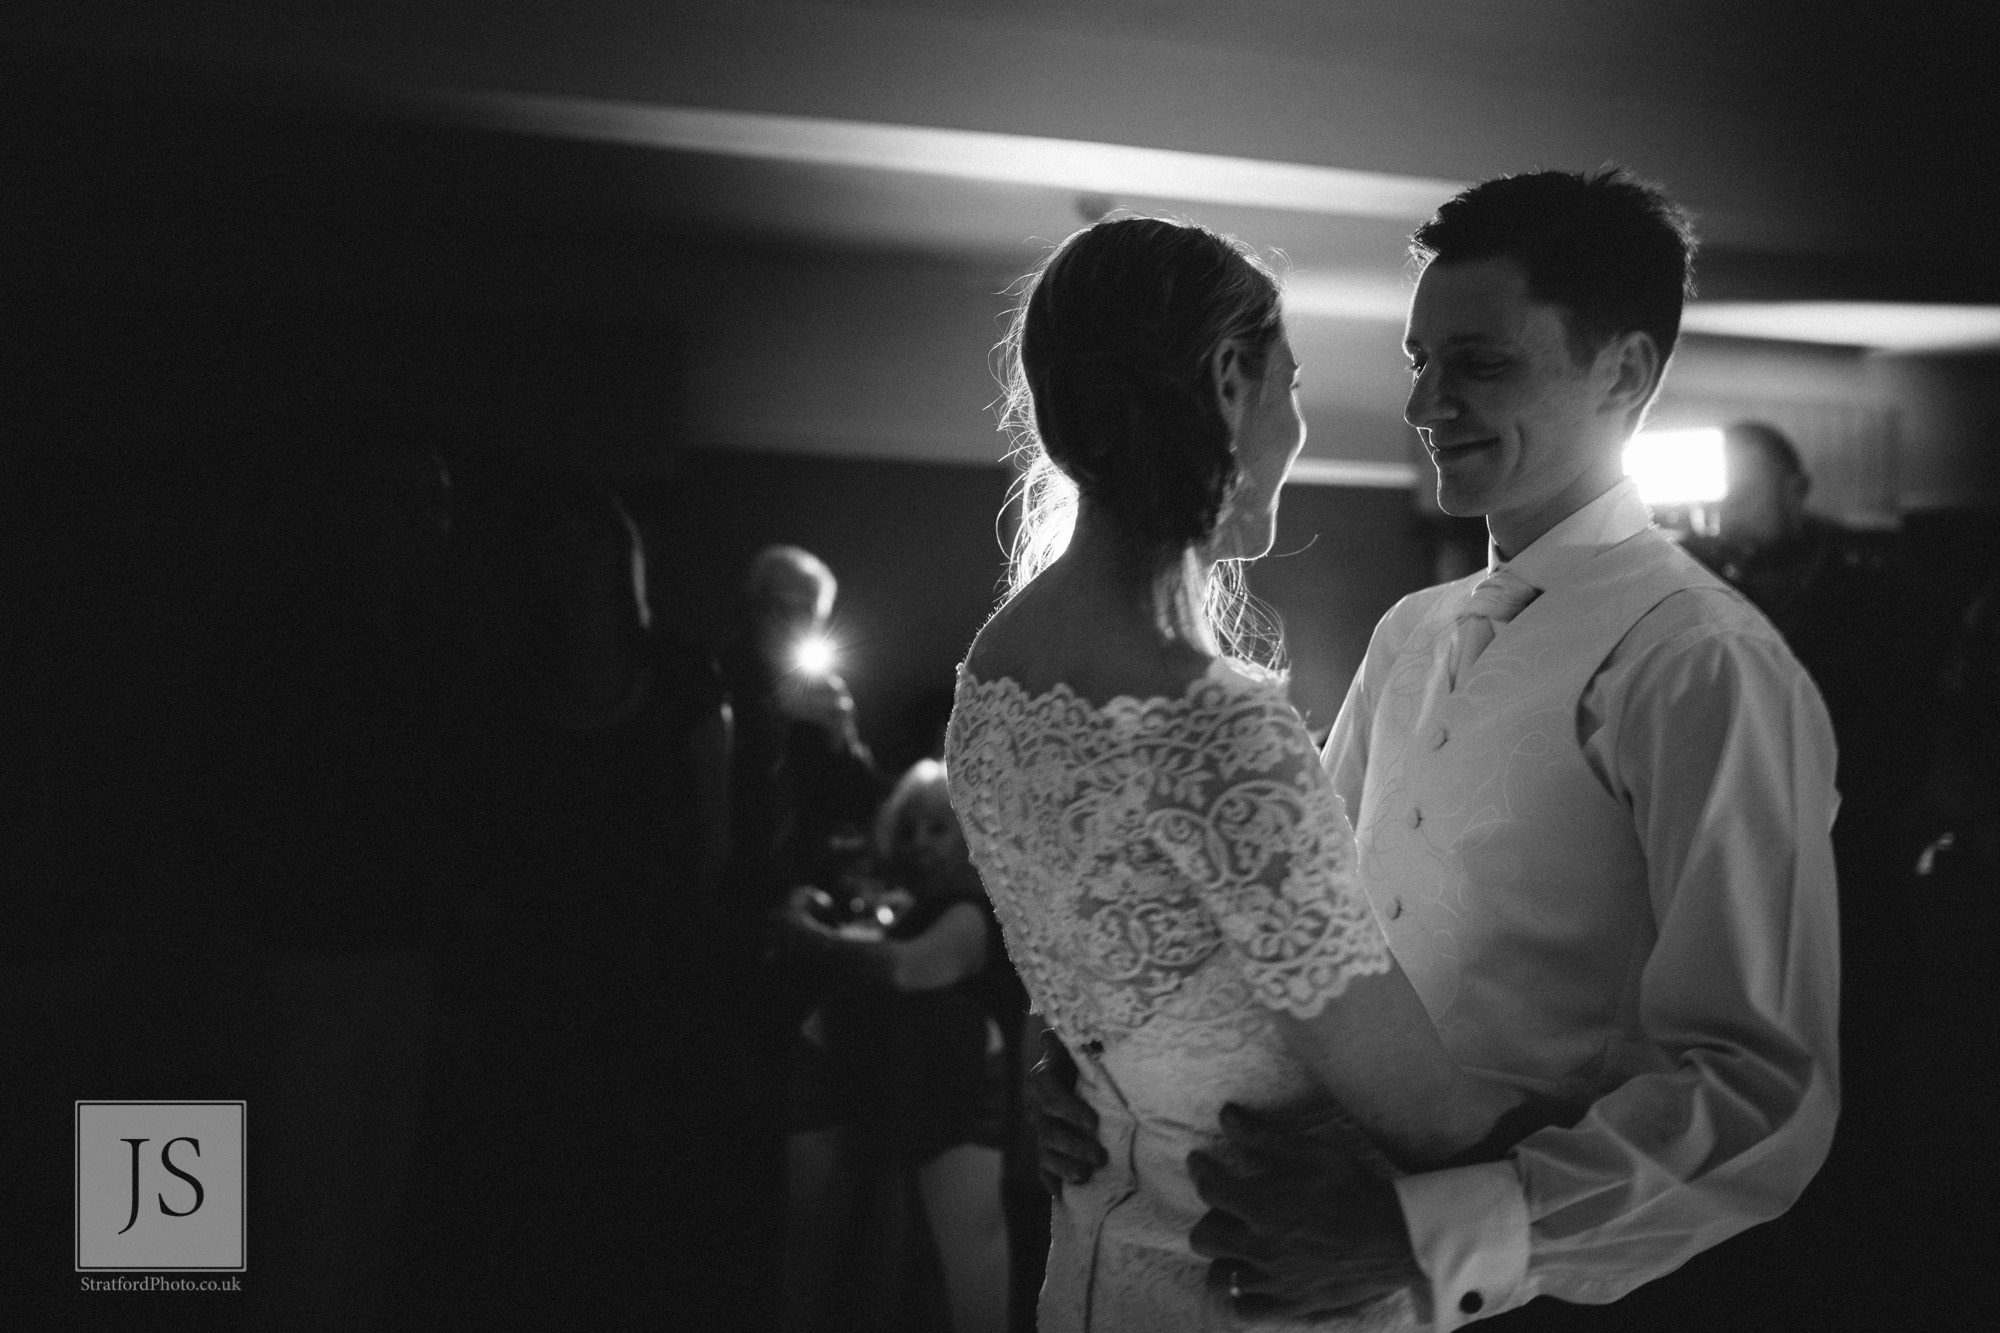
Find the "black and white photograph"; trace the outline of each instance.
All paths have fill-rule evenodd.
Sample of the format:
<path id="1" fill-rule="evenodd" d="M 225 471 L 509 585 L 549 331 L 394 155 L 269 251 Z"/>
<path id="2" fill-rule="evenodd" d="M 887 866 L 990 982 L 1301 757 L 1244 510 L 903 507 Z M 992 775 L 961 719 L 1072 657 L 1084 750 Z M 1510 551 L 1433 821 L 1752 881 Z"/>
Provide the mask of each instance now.
<path id="1" fill-rule="evenodd" d="M 29 1330 L 658 1330 L 693 1333 L 1885 1333 L 1978 1326 L 2000 1230 L 2000 522 L 2000 18 L 1988 4 L 1658 0 L 28 0 L 0 11 L 0 1066 L 0 1326 Z"/>

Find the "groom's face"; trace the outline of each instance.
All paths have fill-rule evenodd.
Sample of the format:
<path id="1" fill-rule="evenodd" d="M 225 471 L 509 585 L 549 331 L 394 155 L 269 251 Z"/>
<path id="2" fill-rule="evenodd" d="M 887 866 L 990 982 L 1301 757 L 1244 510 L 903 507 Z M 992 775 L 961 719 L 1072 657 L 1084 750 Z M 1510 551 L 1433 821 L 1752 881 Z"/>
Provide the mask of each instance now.
<path id="1" fill-rule="evenodd" d="M 1497 541 L 1506 530 L 1540 532 L 1615 481 L 1621 469 L 1618 447 L 1626 424 L 1622 415 L 1605 411 L 1606 370 L 1601 357 L 1579 362 L 1572 349 L 1563 308 L 1530 298 L 1526 273 L 1514 259 L 1497 259 L 1432 264 L 1424 271 L 1412 301 L 1405 338 L 1413 380 L 1405 418 L 1418 429 L 1438 473 L 1438 502 L 1446 514 L 1490 517 Z"/>

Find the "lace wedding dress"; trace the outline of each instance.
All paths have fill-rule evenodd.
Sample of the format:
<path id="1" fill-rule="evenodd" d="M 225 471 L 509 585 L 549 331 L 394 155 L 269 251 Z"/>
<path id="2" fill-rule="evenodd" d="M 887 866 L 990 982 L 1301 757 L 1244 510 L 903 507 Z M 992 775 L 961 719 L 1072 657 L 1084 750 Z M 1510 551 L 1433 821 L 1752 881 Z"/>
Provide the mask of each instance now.
<path id="1" fill-rule="evenodd" d="M 1052 1248 L 1038 1315 L 1042 1333 L 1261 1328 L 1392 1329 L 1415 1323 L 1407 1296 L 1399 1294 L 1356 1314 L 1306 1323 L 1243 1320 L 1206 1282 L 1207 1262 L 1190 1249 L 1186 1237 L 1205 1210 L 1184 1167 L 1189 1151 L 1215 1141 L 1224 1102 L 1271 1108 L 1314 1098 L 1311 1075 L 1283 1049 L 1272 1012 L 1311 1017 L 1354 976 L 1388 970 L 1388 950 L 1355 878 L 1353 832 L 1301 720 L 1274 684 L 1221 660 L 1178 697 L 1118 698 L 1097 707 L 1062 686 L 1032 697 L 1007 677 L 983 682 L 962 671 L 946 746 L 951 796 L 1018 969 L 1040 1013 L 1079 1059 L 1079 1090 L 1097 1112 L 1111 1162 L 1083 1186 L 1065 1186 L 1054 1206 Z"/>

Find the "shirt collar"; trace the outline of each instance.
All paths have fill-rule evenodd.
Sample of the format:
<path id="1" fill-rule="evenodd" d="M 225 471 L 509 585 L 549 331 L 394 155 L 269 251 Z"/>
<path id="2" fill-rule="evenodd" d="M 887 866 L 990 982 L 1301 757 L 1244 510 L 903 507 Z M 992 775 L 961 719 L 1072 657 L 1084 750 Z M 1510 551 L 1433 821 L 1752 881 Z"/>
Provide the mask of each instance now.
<path id="1" fill-rule="evenodd" d="M 1625 477 L 1561 521 L 1509 561 L 1501 561 L 1496 548 L 1489 543 L 1489 572 L 1505 567 L 1545 592 L 1570 575 L 1600 550 L 1622 542 L 1651 526 L 1651 515 L 1631 478 Z"/>

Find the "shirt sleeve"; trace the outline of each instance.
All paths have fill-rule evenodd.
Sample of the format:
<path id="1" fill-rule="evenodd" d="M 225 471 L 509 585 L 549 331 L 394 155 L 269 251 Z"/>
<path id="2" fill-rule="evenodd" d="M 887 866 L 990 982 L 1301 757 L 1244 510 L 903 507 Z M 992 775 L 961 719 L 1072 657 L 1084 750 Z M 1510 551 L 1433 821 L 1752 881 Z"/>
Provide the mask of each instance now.
<path id="1" fill-rule="evenodd" d="M 1441 1330 L 1544 1293 L 1581 1304 L 1610 1302 L 1742 1230 L 1777 1216 L 1792 1204 L 1826 1157 L 1839 1109 L 1837 900 L 1830 832 L 1838 801 L 1832 785 L 1836 749 L 1824 706 L 1808 677 L 1773 634 L 1696 623 L 1675 629 L 1673 612 L 1661 625 L 1640 624 L 1586 692 L 1579 722 L 1601 777 L 1629 805 L 1647 858 L 1648 888 L 1659 935 L 1640 977 L 1639 1019 L 1659 1052 L 1659 1065 L 1602 1096 L 1573 1128 L 1543 1130 L 1520 1143 L 1510 1163 L 1414 1178 L 1398 1185 Z M 1480 1272 L 1502 1279 L 1475 1302 L 1466 1295 Z M 1523 1220 L 1528 1231 L 1524 1270 L 1512 1255 Z M 1519 1201 L 1499 1186 L 1510 1168 L 1519 1181 Z"/>
<path id="2" fill-rule="evenodd" d="M 1226 702 L 1195 709 L 1173 749 L 1187 761 L 1164 766 L 1145 815 L 1145 833 L 1192 885 L 1261 1004 L 1310 1019 L 1355 976 L 1388 971 L 1387 944 L 1356 881 L 1353 831 L 1300 718 L 1282 699 L 1261 690 L 1222 697 Z"/>

